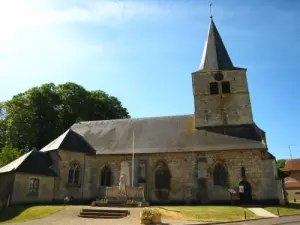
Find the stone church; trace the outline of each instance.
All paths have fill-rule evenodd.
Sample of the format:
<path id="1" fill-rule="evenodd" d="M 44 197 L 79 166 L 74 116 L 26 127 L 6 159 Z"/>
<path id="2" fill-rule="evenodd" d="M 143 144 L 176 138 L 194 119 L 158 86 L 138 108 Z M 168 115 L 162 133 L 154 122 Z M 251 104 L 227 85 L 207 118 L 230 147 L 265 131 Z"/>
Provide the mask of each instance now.
<path id="1" fill-rule="evenodd" d="M 145 199 L 151 203 L 182 203 L 187 200 L 201 204 L 225 202 L 230 200 L 230 192 L 234 191 L 238 193 L 238 198 L 260 202 L 282 202 L 282 190 L 274 156 L 268 150 L 265 132 L 254 123 L 246 75 L 247 69 L 234 66 L 212 18 L 211 18 L 207 37 L 200 66 L 198 70 L 192 73 L 192 82 L 195 112 L 190 115 L 185 115 L 145 118 L 79 122 L 75 124 L 68 130 L 39 151 L 31 151 L 0 169 L 0 190 L 2 201 L 9 201 L 10 204 L 59 201 L 68 196 L 78 200 L 89 201 L 104 197 L 102 191 L 104 187 L 117 186 L 121 172 L 125 174 L 127 186 L 143 187 Z"/>

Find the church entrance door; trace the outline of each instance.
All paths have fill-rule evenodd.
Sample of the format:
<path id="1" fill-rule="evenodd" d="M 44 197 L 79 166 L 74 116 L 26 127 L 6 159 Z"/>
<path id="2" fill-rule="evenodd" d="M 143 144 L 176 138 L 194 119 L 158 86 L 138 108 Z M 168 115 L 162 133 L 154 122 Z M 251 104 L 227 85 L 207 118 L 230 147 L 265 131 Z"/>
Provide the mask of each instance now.
<path id="1" fill-rule="evenodd" d="M 163 201 L 168 200 L 169 196 L 169 192 L 171 183 L 171 175 L 167 165 L 164 163 L 160 163 L 158 167 L 157 167 L 154 175 L 155 181 L 155 193 L 157 198 L 161 201 Z"/>
<path id="2" fill-rule="evenodd" d="M 252 189 L 251 185 L 248 181 L 244 180 L 239 183 L 239 192 L 241 204 L 251 204 L 252 200 Z"/>

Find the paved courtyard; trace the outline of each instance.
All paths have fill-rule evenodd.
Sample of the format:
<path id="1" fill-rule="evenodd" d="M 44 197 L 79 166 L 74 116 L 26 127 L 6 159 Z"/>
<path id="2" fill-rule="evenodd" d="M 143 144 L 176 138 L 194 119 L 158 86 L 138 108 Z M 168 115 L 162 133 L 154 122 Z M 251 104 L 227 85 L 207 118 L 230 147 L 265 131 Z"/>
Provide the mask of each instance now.
<path id="1" fill-rule="evenodd" d="M 11 225 L 138 225 L 140 224 L 139 220 L 140 210 L 139 208 L 127 208 L 130 212 L 130 216 L 120 219 L 95 219 L 83 218 L 77 217 L 82 207 L 71 207 L 62 210 L 59 212 L 47 217 L 40 219 L 28 221 L 27 222 L 9 223 Z M 223 223 L 230 225 L 277 225 L 281 224 L 296 225 L 300 225 L 300 215 L 296 216 L 291 216 L 276 218 L 271 218 L 259 220 L 248 221 L 229 223 Z M 189 225 L 212 224 L 223 224 L 221 223 L 204 223 L 196 222 L 180 221 L 162 220 L 163 224 L 174 225 Z"/>
<path id="2" fill-rule="evenodd" d="M 126 209 L 130 211 L 130 215 L 124 218 L 120 219 L 100 219 L 82 218 L 78 216 L 82 208 L 80 207 L 71 207 L 62 210 L 54 214 L 47 217 L 35 220 L 27 221 L 28 222 L 9 223 L 9 225 L 120 225 L 140 225 L 139 219 L 140 217 L 140 208 L 121 208 Z M 195 222 L 173 221 L 168 220 L 164 220 L 163 223 L 166 224 L 174 225 L 191 224 L 195 224 Z M 196 223 L 199 224 L 206 224 L 204 223 Z M 89 208 L 88 206 L 83 208 Z M 106 208 L 101 208 L 104 209 Z"/>

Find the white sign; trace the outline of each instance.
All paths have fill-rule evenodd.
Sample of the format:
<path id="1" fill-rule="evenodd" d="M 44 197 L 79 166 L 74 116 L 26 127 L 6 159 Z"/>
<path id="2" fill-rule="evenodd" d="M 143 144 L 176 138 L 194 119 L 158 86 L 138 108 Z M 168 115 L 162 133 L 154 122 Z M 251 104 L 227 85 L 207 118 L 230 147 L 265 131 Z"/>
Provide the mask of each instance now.
<path id="1" fill-rule="evenodd" d="M 228 189 L 229 193 L 234 194 L 236 194 L 236 191 L 232 189 Z"/>
<path id="2" fill-rule="evenodd" d="M 245 186 L 241 185 L 239 187 L 239 193 L 244 193 L 244 187 Z"/>

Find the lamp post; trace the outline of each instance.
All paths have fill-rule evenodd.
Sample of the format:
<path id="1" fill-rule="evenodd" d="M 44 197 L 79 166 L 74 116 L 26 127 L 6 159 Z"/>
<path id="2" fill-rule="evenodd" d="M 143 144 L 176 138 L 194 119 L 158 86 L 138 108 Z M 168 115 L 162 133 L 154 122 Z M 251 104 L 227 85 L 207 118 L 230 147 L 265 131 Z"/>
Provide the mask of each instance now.
<path id="1" fill-rule="evenodd" d="M 134 146 L 135 148 L 134 144 L 135 138 L 135 133 L 133 129 L 133 136 L 132 140 L 133 138 L 132 149 L 132 188 L 134 185 Z"/>

